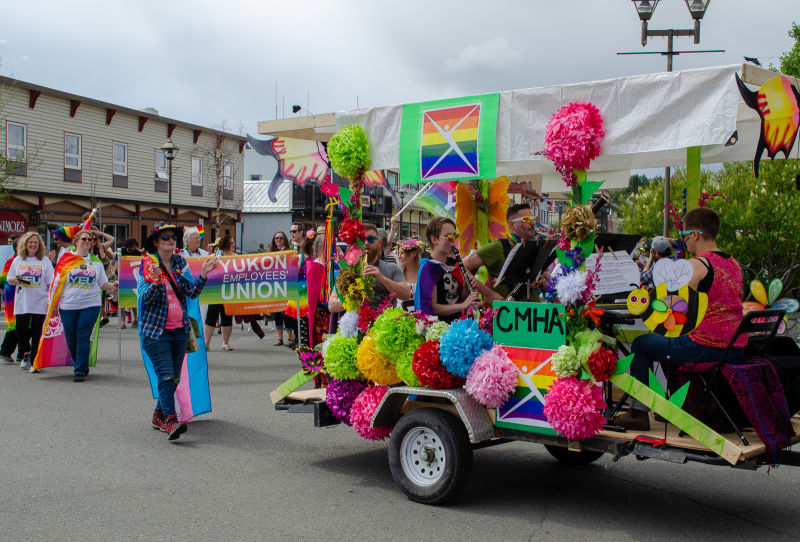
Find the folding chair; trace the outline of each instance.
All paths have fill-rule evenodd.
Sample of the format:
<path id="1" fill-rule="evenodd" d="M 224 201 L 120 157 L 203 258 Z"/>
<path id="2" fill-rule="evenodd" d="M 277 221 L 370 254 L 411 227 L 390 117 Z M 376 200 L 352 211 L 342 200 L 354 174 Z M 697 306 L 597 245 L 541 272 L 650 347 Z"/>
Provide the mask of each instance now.
<path id="1" fill-rule="evenodd" d="M 762 357 L 776 333 L 785 314 L 785 310 L 763 310 L 749 312 L 744 316 L 725 351 L 722 360 L 715 365 L 708 376 L 699 372 L 695 373 L 700 379 L 703 385 L 703 392 L 710 396 L 731 427 L 737 434 L 744 445 L 749 446 L 748 441 L 713 391 L 712 387 L 724 364 L 728 363 L 728 358 L 738 337 L 744 334 L 762 333 L 767 335 L 767 340 L 759 344 L 753 355 Z M 705 402 L 694 415 L 698 420 L 705 411 L 708 402 Z"/>

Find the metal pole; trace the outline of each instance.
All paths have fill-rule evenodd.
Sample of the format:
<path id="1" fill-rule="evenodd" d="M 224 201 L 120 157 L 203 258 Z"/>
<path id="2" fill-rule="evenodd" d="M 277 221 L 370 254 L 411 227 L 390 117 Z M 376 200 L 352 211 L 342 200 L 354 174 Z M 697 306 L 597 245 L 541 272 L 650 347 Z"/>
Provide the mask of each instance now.
<path id="1" fill-rule="evenodd" d="M 172 159 L 169 159 L 168 172 L 168 207 L 169 205 L 168 214 L 168 222 L 171 223 L 172 221 L 172 215 L 173 211 L 172 202 Z"/>
<path id="2" fill-rule="evenodd" d="M 669 166 L 665 166 L 664 189 L 663 235 L 669 238 L 669 211 L 667 206 L 670 202 L 671 170 Z M 673 67 L 673 39 L 674 35 L 673 30 L 669 30 L 667 38 L 667 72 L 671 72 Z"/>
<path id="3" fill-rule="evenodd" d="M 119 292 L 119 288 L 117 288 L 117 297 L 118 335 L 118 374 L 121 375 L 122 373 L 121 346 L 121 323 L 124 316 L 124 312 L 120 305 Z M 120 269 L 121 261 L 121 248 L 117 248 L 117 284 L 119 284 Z M 138 325 L 138 319 L 137 321 L 137 327 Z"/>

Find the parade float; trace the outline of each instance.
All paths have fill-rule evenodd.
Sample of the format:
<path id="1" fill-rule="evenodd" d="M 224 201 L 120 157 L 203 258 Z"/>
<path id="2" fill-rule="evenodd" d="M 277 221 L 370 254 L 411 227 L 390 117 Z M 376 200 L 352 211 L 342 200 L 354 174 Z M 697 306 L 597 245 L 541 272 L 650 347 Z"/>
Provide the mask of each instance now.
<path id="1" fill-rule="evenodd" d="M 793 150 L 798 123 L 797 80 L 748 66 L 730 66 L 516 91 L 338 113 L 327 151 L 333 171 L 350 181 L 348 188 L 325 184 L 322 191 L 345 212 L 336 234 L 347 246 L 333 287 L 346 308 L 336 331 L 315 347 L 299 349 L 300 371 L 270 395 L 277 408 L 293 412 L 313 412 L 316 425 L 348 424 L 362 439 L 388 440 L 389 464 L 395 481 L 411 499 L 431 505 L 449 500 L 466 484 L 473 449 L 518 440 L 543 444 L 556 459 L 569 465 L 588 464 L 609 453 L 613 462 L 624 456 L 753 468 L 763 464 L 800 464 L 787 447 L 799 439 L 800 420 L 789 418 L 799 407 L 790 402 L 782 427 L 768 432 L 752 418 L 744 431 L 732 422 L 727 431 L 715 429 L 698 419 L 694 406 L 705 389 L 705 380 L 691 380 L 670 394 L 652 372 L 646 385 L 626 372 L 632 358 L 618 328 L 639 319 L 649 331 L 676 338 L 689 332 L 703 319 L 708 299 L 690 287 L 685 261 L 662 263 L 654 273 L 655 290 L 629 285 L 617 306 L 599 306 L 597 294 L 605 266 L 613 267 L 620 253 L 599 243 L 590 199 L 604 182 L 629 175 L 630 167 L 686 166 L 690 207 L 698 204 L 700 163 L 752 159 L 766 149 L 770 157 Z M 549 233 L 554 246 L 549 259 L 558 261 L 539 301 L 495 301 L 448 324 L 429 315 L 396 307 L 391 299 L 376 309 L 370 308 L 371 279 L 362 273 L 364 241 L 360 192 L 369 169 L 399 169 L 402 183 L 458 182 L 456 220 L 464 252 L 507 234 L 504 225 L 508 175 L 542 174 L 546 190 L 564 192 L 570 201 L 557 230 Z M 613 417 L 630 395 L 661 416 L 648 431 L 627 431 L 612 424 Z M 748 330 L 762 332 L 764 353 L 785 311 L 765 309 L 772 296 L 747 317 Z M 741 106 L 755 102 L 749 92 L 780 106 L 782 117 Z M 328 380 L 325 388 L 299 389 L 321 373 Z M 778 142 L 765 120 L 782 127 Z M 745 83 L 762 88 L 751 92 Z"/>

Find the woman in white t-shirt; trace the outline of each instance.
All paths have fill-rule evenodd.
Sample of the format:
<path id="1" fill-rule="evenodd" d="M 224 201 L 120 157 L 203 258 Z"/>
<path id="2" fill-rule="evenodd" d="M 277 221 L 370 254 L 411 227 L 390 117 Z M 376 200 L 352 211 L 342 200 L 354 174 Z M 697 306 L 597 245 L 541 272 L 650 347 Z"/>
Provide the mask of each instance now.
<path id="1" fill-rule="evenodd" d="M 28 232 L 22 236 L 17 246 L 17 256 L 11 264 L 8 274 L 8 282 L 16 287 L 15 298 L 15 309 L 18 343 L 18 353 L 23 356 L 19 367 L 33 371 L 32 359 L 37 353 L 48 302 L 48 291 L 53 275 L 53 266 L 46 256 L 43 240 L 37 232 Z"/>
<path id="2" fill-rule="evenodd" d="M 74 253 L 83 258 L 85 263 L 71 270 L 67 277 L 65 286 L 59 302 L 59 311 L 68 347 L 74 362 L 74 382 L 83 382 L 88 373 L 91 334 L 99 316 L 102 302 L 101 291 L 115 292 L 118 284 L 108 282 L 103 263 L 99 261 L 93 261 L 90 254 L 92 232 L 83 230 L 76 234 L 73 240 L 76 248 Z"/>

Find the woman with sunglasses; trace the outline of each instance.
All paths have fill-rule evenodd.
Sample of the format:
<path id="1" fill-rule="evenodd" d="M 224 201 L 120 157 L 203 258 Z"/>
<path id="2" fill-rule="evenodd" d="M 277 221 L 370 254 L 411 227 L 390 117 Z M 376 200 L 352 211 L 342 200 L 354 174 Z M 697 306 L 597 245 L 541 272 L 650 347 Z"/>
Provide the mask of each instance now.
<path id="1" fill-rule="evenodd" d="M 282 231 L 279 231 L 274 234 L 269 248 L 269 252 L 290 250 L 288 240 L 286 233 Z M 285 326 L 284 317 L 284 311 L 272 313 L 274 318 L 275 326 L 278 339 L 272 344 L 275 346 L 279 346 L 284 345 L 283 335 Z M 288 339 L 288 343 L 294 343 L 294 333 L 292 328 L 288 328 L 287 330 Z"/>
<path id="2" fill-rule="evenodd" d="M 114 254 L 110 247 L 114 241 L 113 236 L 100 231 L 94 225 L 91 229 L 91 241 L 90 254 L 99 259 L 103 264 L 107 277 L 113 277 L 115 274 L 114 261 Z M 109 320 L 105 309 L 106 305 L 105 302 L 107 295 L 104 294 L 101 309 L 102 318 L 101 319 L 101 326 L 108 324 Z"/>
<path id="3" fill-rule="evenodd" d="M 228 351 L 233 350 L 229 343 L 232 330 L 232 316 L 226 314 L 223 304 L 213 304 L 208 306 L 208 310 L 206 316 L 204 329 L 206 350 L 210 350 L 210 343 L 219 319 L 222 336 L 222 351 Z M 227 256 L 235 254 L 235 248 L 234 239 L 229 235 L 225 235 L 218 240 L 216 254 L 219 256 Z"/>
<path id="4" fill-rule="evenodd" d="M 715 240 L 720 229 L 720 217 L 712 210 L 706 207 L 689 211 L 684 217 L 684 230 L 679 233 L 689 252 L 696 256 L 690 260 L 693 271 L 689 286 L 708 296 L 708 306 L 704 317 L 697 327 L 687 334 L 677 338 L 669 338 L 654 334 L 643 335 L 635 339 L 632 345 L 634 358 L 630 367 L 630 374 L 647 385 L 650 370 L 654 361 L 662 362 L 670 390 L 674 391 L 678 388 L 677 369 L 681 363 L 696 361 L 702 359 L 715 362 L 727 361 L 734 363 L 743 356 L 747 340 L 746 334 L 738 337 L 726 358 L 726 350 L 743 316 L 741 299 L 743 291 L 741 268 L 733 256 L 719 250 Z M 637 430 L 649 430 L 650 424 L 647 407 L 634 400 L 630 412 L 616 417 L 614 421 L 618 425 Z"/>
<path id="5" fill-rule="evenodd" d="M 420 241 L 413 239 L 409 239 L 400 242 L 398 246 L 398 256 L 400 264 L 406 283 L 409 287 L 411 295 L 411 299 L 404 301 L 398 300 L 398 306 L 409 310 L 413 310 L 414 302 L 414 295 L 420 267 L 420 263 L 424 248 L 424 244 Z"/>
<path id="6" fill-rule="evenodd" d="M 208 273 L 217 267 L 218 261 L 214 258 L 207 259 L 203 264 L 197 282 L 187 278 L 188 265 L 185 259 L 176 252 L 176 248 L 183 248 L 183 229 L 179 226 L 163 224 L 155 227 L 143 245 L 147 253 L 142 262 L 142 279 L 139 283 L 140 315 L 140 339 L 142 348 L 152 362 L 158 381 L 158 399 L 152 418 L 152 428 L 166 432 L 169 440 L 175 440 L 186 431 L 186 425 L 178 420 L 175 408 L 174 396 L 187 348 L 187 343 L 191 327 L 185 297 L 197 298 L 205 285 Z"/>
<path id="7" fill-rule="evenodd" d="M 68 348 L 74 361 L 74 382 L 83 382 L 89 371 L 89 359 L 91 344 L 91 335 L 100 313 L 102 302 L 101 292 L 116 292 L 117 284 L 108 281 L 103 263 L 97 258 L 90 255 L 93 232 L 83 230 L 74 236 L 75 249 L 74 253 L 83 258 L 84 263 L 69 272 L 59 303 L 59 313 L 62 323 Z"/>

